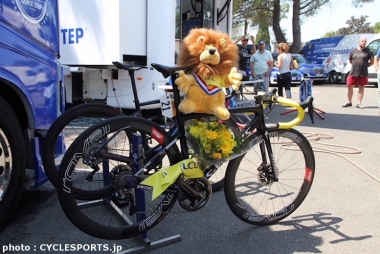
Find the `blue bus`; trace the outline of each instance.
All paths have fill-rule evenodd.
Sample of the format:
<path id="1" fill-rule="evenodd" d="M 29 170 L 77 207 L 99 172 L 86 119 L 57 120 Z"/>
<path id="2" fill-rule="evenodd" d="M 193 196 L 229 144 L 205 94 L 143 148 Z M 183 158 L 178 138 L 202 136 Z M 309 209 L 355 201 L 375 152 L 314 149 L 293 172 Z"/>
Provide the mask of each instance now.
<path id="1" fill-rule="evenodd" d="M 56 118 L 60 109 L 59 103 L 61 94 L 61 66 L 58 61 L 59 55 L 58 0 L 0 0 L 0 7 L 0 151 L 0 230 L 4 227 L 16 208 L 24 186 L 26 172 L 32 174 L 34 187 L 38 187 L 48 180 L 43 169 L 40 155 L 44 134 Z"/>

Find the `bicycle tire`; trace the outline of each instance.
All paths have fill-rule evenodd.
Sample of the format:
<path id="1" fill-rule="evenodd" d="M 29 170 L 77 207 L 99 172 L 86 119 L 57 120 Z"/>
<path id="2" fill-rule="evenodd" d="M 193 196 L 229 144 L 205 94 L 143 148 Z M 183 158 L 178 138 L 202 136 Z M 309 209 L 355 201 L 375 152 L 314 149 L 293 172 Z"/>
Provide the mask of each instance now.
<path id="1" fill-rule="evenodd" d="M 263 160 L 260 150 L 260 143 L 264 142 L 260 134 L 253 134 L 244 142 L 250 142 L 253 147 L 244 154 L 236 158 L 229 163 L 226 174 L 225 189 L 225 195 L 228 205 L 231 210 L 238 218 L 247 223 L 255 225 L 272 225 L 287 217 L 299 207 L 307 195 L 311 187 L 314 178 L 315 170 L 315 160 L 313 151 L 311 146 L 307 139 L 299 132 L 293 129 L 285 129 L 269 128 L 267 134 L 270 138 L 274 157 L 278 171 L 278 181 L 271 180 L 267 173 L 271 171 L 270 165 L 263 168 L 261 164 Z"/>
<path id="2" fill-rule="evenodd" d="M 149 188 L 138 188 L 139 193 L 145 195 L 136 196 L 137 189 L 129 188 L 127 194 L 125 182 L 134 172 L 134 168 L 114 159 L 103 160 L 102 158 L 96 158 L 100 170 L 95 173 L 93 181 L 82 181 L 85 177 L 88 166 L 83 163 L 83 159 L 89 154 L 85 148 L 96 147 L 106 135 L 114 140 L 108 140 L 106 149 L 114 154 L 118 152 L 122 155 L 130 154 L 131 145 L 127 136 L 132 133 L 139 133 L 143 136 L 148 134 L 152 139 L 152 144 L 161 147 L 173 142 L 171 136 L 160 126 L 148 120 L 138 117 L 120 116 L 105 120 L 88 128 L 72 144 L 64 155 L 59 173 L 59 186 L 57 190 L 60 203 L 65 214 L 74 225 L 85 233 L 98 238 L 114 240 L 127 238 L 142 234 L 156 225 L 167 215 L 177 200 L 177 190 L 170 187 L 156 199 L 152 201 Z M 166 158 L 157 158 L 158 163 L 174 164 L 182 160 L 182 155 L 175 144 L 165 151 Z M 111 165 L 110 174 L 103 175 L 103 170 Z M 143 209 L 135 211 L 133 207 L 138 207 L 138 204 L 145 206 L 145 212 Z M 85 193 L 87 201 L 83 202 L 78 193 Z M 122 200 L 120 193 L 124 193 L 128 200 Z M 128 224 L 124 219 L 119 222 L 119 218 L 129 218 Z M 145 156 L 150 153 L 144 151 Z M 129 130 L 127 135 L 124 130 Z M 129 142 L 124 145 L 124 141 Z M 134 212 L 131 216 L 130 211 Z"/>
<path id="3" fill-rule="evenodd" d="M 119 110 L 106 104 L 98 103 L 93 103 L 89 104 L 82 104 L 69 109 L 59 116 L 53 123 L 49 129 L 44 139 L 42 155 L 42 162 L 44 166 L 45 172 L 48 178 L 54 187 L 58 186 L 58 170 L 64 151 L 68 148 L 64 146 L 70 146 L 74 138 L 71 136 L 77 136 L 87 128 L 93 124 L 103 119 L 111 117 L 123 115 Z M 62 140 L 66 143 L 57 151 L 62 151 L 57 153 L 56 152 L 56 148 L 60 142 L 59 140 L 61 135 L 63 136 Z M 65 132 L 66 128 L 70 131 Z M 68 128 L 68 126 L 76 126 L 72 127 Z"/>

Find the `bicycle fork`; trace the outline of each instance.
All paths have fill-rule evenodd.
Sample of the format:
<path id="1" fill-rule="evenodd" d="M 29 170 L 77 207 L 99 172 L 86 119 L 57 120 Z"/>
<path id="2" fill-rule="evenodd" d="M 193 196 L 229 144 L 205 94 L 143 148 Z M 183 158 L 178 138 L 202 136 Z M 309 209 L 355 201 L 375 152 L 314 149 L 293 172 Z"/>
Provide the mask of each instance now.
<path id="1" fill-rule="evenodd" d="M 270 184 L 278 181 L 278 173 L 279 173 L 275 160 L 270 140 L 268 134 L 269 133 L 265 130 L 263 137 L 264 137 L 264 142 L 261 142 L 259 146 L 260 146 L 260 150 L 262 159 L 262 164 L 259 166 L 258 171 L 260 171 L 260 181 L 266 184 Z M 268 160 L 269 158 L 269 162 L 268 164 Z"/>

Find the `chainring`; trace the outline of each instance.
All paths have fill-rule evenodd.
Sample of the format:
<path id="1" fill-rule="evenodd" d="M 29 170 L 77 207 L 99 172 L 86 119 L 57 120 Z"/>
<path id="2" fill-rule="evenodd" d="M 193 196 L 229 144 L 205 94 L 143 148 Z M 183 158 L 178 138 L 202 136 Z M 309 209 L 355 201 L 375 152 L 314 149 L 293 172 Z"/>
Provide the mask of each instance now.
<path id="1" fill-rule="evenodd" d="M 212 188 L 210 182 L 206 178 L 202 177 L 203 178 L 191 179 L 181 179 L 181 187 L 179 191 L 178 200 L 180 206 L 187 211 L 195 211 L 200 209 L 208 203 L 211 198 L 212 194 Z M 192 191 L 194 191 L 198 193 L 196 196 Z"/>

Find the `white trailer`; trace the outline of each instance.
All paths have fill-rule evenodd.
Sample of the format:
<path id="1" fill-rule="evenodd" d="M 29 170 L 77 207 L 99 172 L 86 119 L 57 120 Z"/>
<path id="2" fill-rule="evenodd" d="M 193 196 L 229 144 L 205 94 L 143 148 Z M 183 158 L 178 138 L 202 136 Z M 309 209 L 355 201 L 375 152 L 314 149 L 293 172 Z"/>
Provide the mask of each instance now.
<path id="1" fill-rule="evenodd" d="M 60 31 L 61 39 L 60 47 L 61 55 L 60 62 L 70 67 L 70 72 L 65 81 L 66 103 L 75 104 L 92 101 L 102 101 L 112 106 L 130 109 L 134 107 L 130 78 L 127 71 L 117 70 L 112 64 L 113 60 L 150 66 L 151 63 L 158 63 L 171 66 L 175 65 L 175 35 L 182 39 L 192 27 L 206 27 L 230 33 L 232 29 L 232 1 L 228 0 L 203 1 L 195 0 L 90 0 L 83 1 L 73 0 L 59 1 Z M 144 69 L 135 73 L 140 103 L 157 100 L 164 94 L 158 87 L 168 82 L 155 70 Z M 156 108 L 158 104 L 149 107 Z"/>

